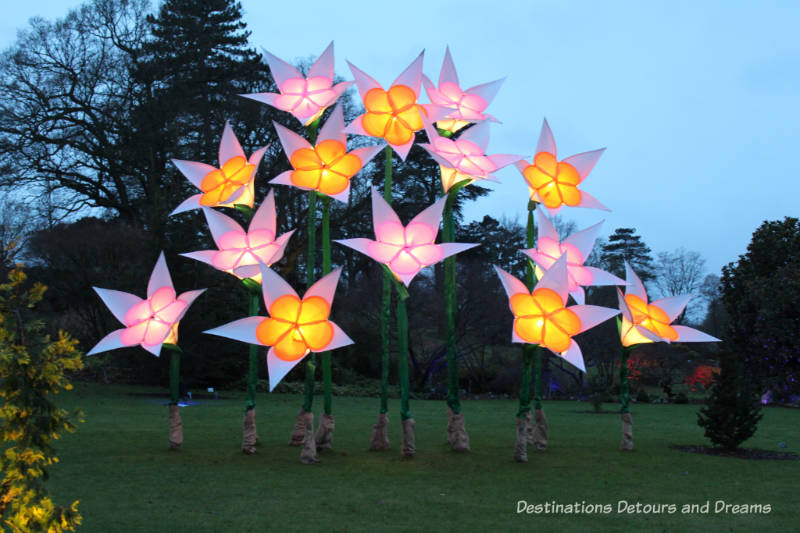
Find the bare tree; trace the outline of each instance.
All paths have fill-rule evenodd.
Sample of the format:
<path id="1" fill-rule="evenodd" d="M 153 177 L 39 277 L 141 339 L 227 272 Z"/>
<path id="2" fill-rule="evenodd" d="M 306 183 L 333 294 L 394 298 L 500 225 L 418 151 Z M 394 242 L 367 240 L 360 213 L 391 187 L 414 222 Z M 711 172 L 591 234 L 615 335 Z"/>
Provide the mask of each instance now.
<path id="1" fill-rule="evenodd" d="M 687 250 L 682 247 L 672 252 L 659 252 L 657 255 L 654 284 L 662 297 L 686 294 L 692 294 L 698 296 L 705 277 L 705 261 L 698 252 Z M 697 319 L 702 310 L 702 299 L 695 298 L 678 318 L 676 322 L 680 323 L 685 319 Z"/>

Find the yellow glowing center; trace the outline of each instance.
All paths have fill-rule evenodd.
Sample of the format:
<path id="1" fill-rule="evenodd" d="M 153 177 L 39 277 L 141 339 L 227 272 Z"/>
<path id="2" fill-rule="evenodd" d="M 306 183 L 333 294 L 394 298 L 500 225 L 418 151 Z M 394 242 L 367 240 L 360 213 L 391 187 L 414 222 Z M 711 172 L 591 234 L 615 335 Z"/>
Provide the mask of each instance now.
<path id="1" fill-rule="evenodd" d="M 214 206 L 223 203 L 239 188 L 247 185 L 255 168 L 255 165 L 249 164 L 243 156 L 234 156 L 224 163 L 221 169 L 216 169 L 208 173 L 203 179 L 200 187 L 203 193 L 200 200 L 200 204 L 204 206 Z"/>
<path id="2" fill-rule="evenodd" d="M 631 312 L 632 318 L 632 323 L 648 330 L 665 339 L 672 341 L 678 340 L 678 334 L 670 325 L 670 320 L 667 314 L 661 309 L 653 305 L 648 304 L 636 295 L 629 294 L 625 296 L 625 301 Z"/>
<path id="3" fill-rule="evenodd" d="M 534 190 L 547 208 L 556 208 L 562 205 L 577 206 L 581 200 L 581 192 L 576 188 L 582 179 L 574 166 L 566 162 L 558 162 L 553 154 L 546 152 L 538 152 L 535 157 L 533 164 L 528 166 L 523 170 L 523 174 L 530 188 Z"/>
<path id="4" fill-rule="evenodd" d="M 412 89 L 404 85 L 395 85 L 390 88 L 388 92 L 380 88 L 369 89 L 364 98 L 364 104 L 366 111 L 362 118 L 362 125 L 366 133 L 374 137 L 384 138 L 391 145 L 402 145 L 412 141 L 414 132 L 423 129 L 421 113 L 425 113 L 424 109 L 417 103 L 417 97 Z"/>
<path id="5" fill-rule="evenodd" d="M 295 170 L 291 173 L 291 180 L 294 185 L 308 189 L 313 189 L 330 196 L 340 193 L 347 188 L 350 178 L 360 171 L 362 163 L 358 156 L 346 153 L 346 148 L 340 141 L 329 139 L 321 142 L 313 148 L 302 148 L 294 152 L 289 159 Z"/>
<path id="6" fill-rule="evenodd" d="M 579 317 L 572 311 L 565 308 L 560 296 L 554 290 L 546 288 L 538 288 L 531 294 L 520 293 L 512 295 L 510 299 L 510 306 L 515 317 L 514 324 L 514 332 L 527 343 L 542 345 L 557 353 L 561 353 L 567 350 L 571 343 L 571 337 L 580 332 L 581 324 Z"/>
<path id="7" fill-rule="evenodd" d="M 256 337 L 263 345 L 274 346 L 275 355 L 279 358 L 286 361 L 294 361 L 303 357 L 309 350 L 318 351 L 328 345 L 333 338 L 334 332 L 333 326 L 328 320 L 330 306 L 326 300 L 317 296 L 312 296 L 301 300 L 293 295 L 284 295 L 275 300 L 269 310 L 270 317 L 262 321 L 256 329 Z"/>

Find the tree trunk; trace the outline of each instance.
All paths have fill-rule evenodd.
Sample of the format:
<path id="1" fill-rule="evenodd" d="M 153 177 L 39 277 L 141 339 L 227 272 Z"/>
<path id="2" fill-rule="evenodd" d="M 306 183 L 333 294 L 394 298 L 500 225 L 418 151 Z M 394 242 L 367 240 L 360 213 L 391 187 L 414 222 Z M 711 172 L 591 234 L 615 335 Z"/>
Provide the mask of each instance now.
<path id="1" fill-rule="evenodd" d="M 527 436 L 528 422 L 527 417 L 516 417 L 517 430 L 515 448 L 513 457 L 515 462 L 527 462 L 527 442 L 528 438 Z"/>
<path id="2" fill-rule="evenodd" d="M 630 451 L 634 449 L 634 446 L 632 432 L 632 418 L 630 413 L 624 413 L 621 415 L 622 423 L 622 439 L 620 449 L 624 451 Z"/>
<path id="3" fill-rule="evenodd" d="M 403 445 L 402 444 L 401 454 L 405 457 L 411 458 L 416 454 L 415 444 L 415 422 L 413 418 L 409 418 L 402 421 Z"/>
<path id="4" fill-rule="evenodd" d="M 330 450 L 332 447 L 332 442 L 335 425 L 335 419 L 333 414 L 323 414 L 320 418 L 318 428 L 315 437 L 316 448 L 319 450 Z"/>
<path id="5" fill-rule="evenodd" d="M 183 440 L 182 422 L 178 405 L 169 405 L 169 450 L 177 450 L 181 449 Z"/>
<path id="6" fill-rule="evenodd" d="M 469 437 L 466 431 L 464 417 L 463 413 L 454 414 L 449 408 L 448 410 L 447 440 L 453 451 L 469 451 L 470 447 L 469 441 Z"/>
<path id="7" fill-rule="evenodd" d="M 256 423 L 255 408 L 245 410 L 243 418 L 243 427 L 242 452 L 246 454 L 253 454 L 257 451 L 255 447 L 257 440 Z"/>

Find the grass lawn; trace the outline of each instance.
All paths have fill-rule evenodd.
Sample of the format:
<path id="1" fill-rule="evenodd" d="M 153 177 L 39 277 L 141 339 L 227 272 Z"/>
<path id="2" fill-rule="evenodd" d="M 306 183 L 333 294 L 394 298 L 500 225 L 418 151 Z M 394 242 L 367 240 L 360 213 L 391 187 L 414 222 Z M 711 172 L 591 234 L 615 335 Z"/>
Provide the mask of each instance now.
<path id="1" fill-rule="evenodd" d="M 590 403 L 550 402 L 545 405 L 550 424 L 550 448 L 545 452 L 530 451 L 528 464 L 513 463 L 516 400 L 468 400 L 463 403 L 472 452 L 454 454 L 445 443 L 446 409 L 442 401 L 418 401 L 411 403 L 417 424 L 417 457 L 406 461 L 399 456 L 400 434 L 399 401 L 390 402 L 390 438 L 394 449 L 388 452 L 367 452 L 371 427 L 377 416 L 377 398 L 334 398 L 336 425 L 333 451 L 320 453 L 321 464 L 309 466 L 298 463 L 299 448 L 286 446 L 301 401 L 299 396 L 259 394 L 257 415 L 260 441 L 257 455 L 245 456 L 240 451 L 243 393 L 224 393 L 235 399 L 211 401 L 181 409 L 184 425 L 184 450 L 167 452 L 167 409 L 154 398 L 129 395 L 147 389 L 77 383 L 74 390 L 59 397 L 63 407 L 83 409 L 87 422 L 55 444 L 62 463 L 52 466 L 48 486 L 57 502 L 65 505 L 79 498 L 84 532 L 412 531 L 416 532 L 545 531 L 657 531 L 797 531 L 800 514 L 798 495 L 799 461 L 753 461 L 684 453 L 668 449 L 668 444 L 706 444 L 696 421 L 697 405 L 633 405 L 635 452 L 619 452 L 620 416 L 588 414 Z M 800 409 L 767 408 L 756 435 L 746 445 L 776 451 L 780 441 L 788 444 L 784 451 L 800 452 Z M 519 499 L 535 504 L 544 502 L 612 504 L 611 514 L 516 514 Z M 676 514 L 617 514 L 618 501 L 679 505 Z M 771 504 L 770 514 L 714 514 L 717 499 L 733 504 Z M 680 514 L 681 504 L 712 502 L 709 514 Z"/>

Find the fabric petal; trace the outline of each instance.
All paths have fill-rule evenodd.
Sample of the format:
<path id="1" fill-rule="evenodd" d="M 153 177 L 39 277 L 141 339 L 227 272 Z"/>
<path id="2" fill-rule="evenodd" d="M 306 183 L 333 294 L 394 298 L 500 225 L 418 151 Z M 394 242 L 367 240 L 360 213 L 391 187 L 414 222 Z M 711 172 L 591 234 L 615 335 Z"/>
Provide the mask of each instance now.
<path id="1" fill-rule="evenodd" d="M 282 86 L 284 82 L 292 78 L 302 78 L 302 74 L 295 68 L 291 65 L 262 48 L 263 53 L 271 74 L 278 87 Z"/>
<path id="2" fill-rule="evenodd" d="M 676 342 L 721 342 L 719 339 L 695 329 L 684 326 L 674 325 L 672 327 L 678 334 L 678 338 Z"/>
<path id="3" fill-rule="evenodd" d="M 324 299 L 331 306 L 342 270 L 342 267 L 339 268 L 335 269 L 312 285 L 305 293 L 304 298 L 308 298 L 312 296 L 318 296 Z"/>
<path id="4" fill-rule="evenodd" d="M 487 105 L 491 103 L 505 80 L 505 77 L 497 80 L 474 86 L 464 91 L 464 93 L 478 95 L 483 99 Z"/>
<path id="5" fill-rule="evenodd" d="M 229 123 L 226 121 L 219 147 L 219 161 L 220 165 L 224 165 L 230 159 L 237 156 L 246 158 L 245 154 Z"/>
<path id="6" fill-rule="evenodd" d="M 572 234 L 565 239 L 564 242 L 575 246 L 580 252 L 583 258 L 588 258 L 594 246 L 596 240 L 600 232 L 603 222 L 602 221 L 590 227 Z"/>
<path id="7" fill-rule="evenodd" d="M 419 213 L 409 222 L 408 227 L 410 227 L 415 224 L 426 226 L 432 231 L 434 239 L 438 233 L 442 218 L 442 214 L 448 196 L 443 196 L 443 197 Z"/>
<path id="8" fill-rule="evenodd" d="M 412 89 L 417 97 L 419 98 L 422 75 L 422 67 L 424 56 L 424 49 L 401 74 L 392 82 L 391 86 L 404 85 Z"/>
<path id="9" fill-rule="evenodd" d="M 344 121 L 342 108 L 341 104 L 337 104 L 329 116 L 327 120 L 320 129 L 317 138 L 316 143 L 318 144 L 323 141 L 328 140 L 335 140 L 339 142 L 343 145 L 346 145 L 346 135 L 344 131 Z"/>
<path id="10" fill-rule="evenodd" d="M 287 282 L 278 274 L 266 266 L 261 265 L 262 281 L 262 293 L 267 310 L 269 309 L 274 301 L 280 297 L 286 295 L 292 295 L 298 298 L 297 294 Z"/>
<path id="11" fill-rule="evenodd" d="M 504 288 L 506 293 L 509 298 L 515 294 L 523 293 L 526 294 L 530 294 L 530 293 L 524 283 L 515 277 L 499 267 L 495 265 L 494 268 Z"/>
<path id="12" fill-rule="evenodd" d="M 302 148 L 313 149 L 310 143 L 301 136 L 285 127 L 273 121 L 273 124 L 285 153 L 287 158 L 291 158 L 294 153 Z"/>
<path id="13" fill-rule="evenodd" d="M 594 327 L 599 324 L 619 314 L 621 310 L 591 305 L 578 305 L 567 308 L 577 315 L 581 324 L 581 328 L 579 332 L 583 332 Z"/>
<path id="14" fill-rule="evenodd" d="M 581 180 L 585 179 L 594 167 L 606 148 L 580 153 L 566 158 L 565 157 L 564 162 L 571 164 L 579 173 Z"/>
<path id="15" fill-rule="evenodd" d="M 218 169 L 210 165 L 200 162 L 172 159 L 171 161 L 188 180 L 199 189 L 204 178 L 207 174 Z"/>
<path id="16" fill-rule="evenodd" d="M 371 189 L 371 195 L 373 226 L 376 230 L 385 222 L 392 222 L 403 226 L 398 216 L 390 206 L 377 191 L 373 186 Z"/>
<path id="17" fill-rule="evenodd" d="M 100 340 L 86 355 L 89 356 L 99 353 L 127 346 L 121 341 L 121 333 L 125 330 L 119 329 L 110 333 Z"/>
<path id="18" fill-rule="evenodd" d="M 276 213 L 274 191 L 271 189 L 267 196 L 254 214 L 248 228 L 248 233 L 257 230 L 266 230 L 270 232 L 274 235 L 276 234 Z"/>
<path id="19" fill-rule="evenodd" d="M 479 244 L 469 243 L 442 243 L 438 245 L 441 249 L 443 259 L 467 250 L 480 245 Z"/>
<path id="20" fill-rule="evenodd" d="M 166 263 L 163 251 L 162 251 L 151 274 L 148 285 L 147 296 L 149 298 L 159 289 L 163 287 L 168 287 L 174 290 L 172 281 Z"/>
<path id="21" fill-rule="evenodd" d="M 179 255 L 192 259 L 206 263 L 213 266 L 213 259 L 217 252 L 213 250 L 202 250 L 204 251 L 199 251 L 179 254 Z"/>
<path id="22" fill-rule="evenodd" d="M 582 372 L 585 372 L 585 365 L 581 350 L 573 338 L 572 341 L 568 349 L 564 352 L 559 355 Z"/>
<path id="23" fill-rule="evenodd" d="M 211 208 L 203 207 L 203 211 L 211 234 L 218 248 L 220 247 L 220 241 L 223 235 L 231 232 L 244 233 L 244 231 L 238 223 L 231 218 Z"/>
<path id="24" fill-rule="evenodd" d="M 348 61 L 346 61 L 352 73 L 360 95 L 363 101 L 367 92 L 372 89 L 377 88 L 381 88 L 381 85 L 375 80 Z M 359 121 L 358 117 L 354 122 Z"/>
<path id="25" fill-rule="evenodd" d="M 332 80 L 334 76 L 334 44 L 333 40 L 311 66 L 308 71 L 308 78 L 318 76 L 322 76 Z"/>
<path id="26" fill-rule="evenodd" d="M 271 392 L 289 372 L 303 359 L 302 357 L 293 361 L 286 361 L 280 358 L 275 354 L 274 347 L 270 347 L 267 357 L 267 364 L 270 387 Z"/>
<path id="27" fill-rule="evenodd" d="M 603 270 L 593 267 L 583 266 L 584 269 L 588 270 L 592 277 L 592 286 L 621 285 L 626 285 L 625 281 Z"/>
<path id="28" fill-rule="evenodd" d="M 262 345 L 256 335 L 256 330 L 259 324 L 268 317 L 256 316 L 254 317 L 246 317 L 206 331 L 203 333 L 210 334 L 235 340 L 251 344 Z"/>
<path id="29" fill-rule="evenodd" d="M 648 302 L 647 294 L 643 284 L 630 265 L 625 261 L 626 277 L 626 281 L 627 287 L 625 293 L 635 295 L 646 303 Z"/>
<path id="30" fill-rule="evenodd" d="M 561 298 L 562 302 L 566 302 L 568 294 L 568 283 L 567 260 L 566 255 L 562 255 L 544 274 L 536 285 L 535 289 L 544 288 L 548 288 L 556 292 Z"/>
<path id="31" fill-rule="evenodd" d="M 665 312 L 669 319 L 670 324 L 681 314 L 692 297 L 691 295 L 687 294 L 685 295 L 677 295 L 664 298 L 651 302 L 651 305 L 659 308 Z"/>
<path id="32" fill-rule="evenodd" d="M 536 153 L 547 152 L 557 158 L 556 145 L 552 132 L 546 119 L 544 119 L 539 139 L 537 144 Z"/>
<path id="33" fill-rule="evenodd" d="M 490 132 L 490 122 L 481 122 L 471 127 L 459 136 L 459 141 L 467 140 L 477 145 L 481 149 L 482 153 L 485 153 L 488 147 Z"/>
<path id="34" fill-rule="evenodd" d="M 125 326 L 125 315 L 131 308 L 143 301 L 140 297 L 125 292 L 94 287 L 93 288 L 100 297 L 107 307 L 120 322 Z"/>
<path id="35" fill-rule="evenodd" d="M 170 216 L 184 212 L 196 209 L 201 207 L 200 200 L 203 194 L 197 194 L 190 197 L 185 200 L 174 209 L 169 215 Z"/>

